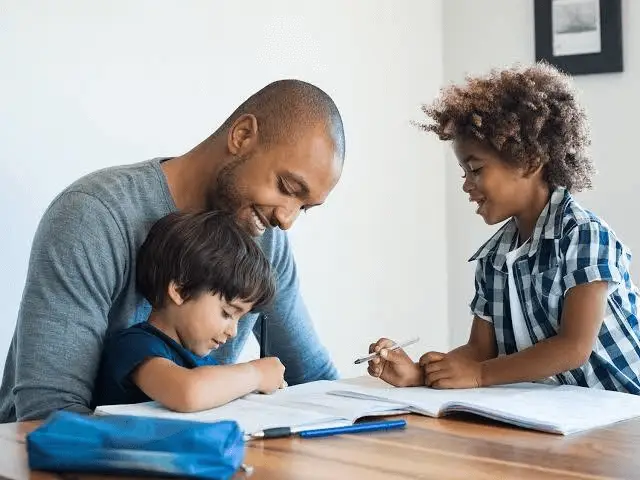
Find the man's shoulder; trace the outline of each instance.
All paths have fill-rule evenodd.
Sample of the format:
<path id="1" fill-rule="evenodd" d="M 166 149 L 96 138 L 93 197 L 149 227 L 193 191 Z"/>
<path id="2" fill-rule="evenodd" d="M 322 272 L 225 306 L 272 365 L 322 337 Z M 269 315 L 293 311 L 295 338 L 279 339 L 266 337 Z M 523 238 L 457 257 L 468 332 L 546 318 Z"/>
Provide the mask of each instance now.
<path id="1" fill-rule="evenodd" d="M 256 241 L 267 258 L 272 264 L 277 263 L 279 259 L 288 254 L 288 251 L 290 247 L 289 240 L 287 232 L 277 228 L 270 228 L 265 231 L 265 233 L 256 239 Z"/>
<path id="2" fill-rule="evenodd" d="M 64 219 L 64 223 L 73 218 L 83 223 L 101 225 L 103 230 L 107 229 L 122 236 L 128 244 L 139 245 L 154 221 L 176 209 L 160 167 L 160 158 L 128 165 L 111 167 L 92 172 L 78 179 L 61 192 L 51 203 L 47 209 L 45 221 L 54 222 Z"/>
<path id="3" fill-rule="evenodd" d="M 160 190 L 161 182 L 159 166 L 160 159 L 155 159 L 127 165 L 114 166 L 102 169 L 89 173 L 81 177 L 68 186 L 61 194 L 74 193 L 82 193 L 96 198 L 107 205 L 114 203 L 121 203 L 139 196 L 143 192 L 147 191 Z"/>

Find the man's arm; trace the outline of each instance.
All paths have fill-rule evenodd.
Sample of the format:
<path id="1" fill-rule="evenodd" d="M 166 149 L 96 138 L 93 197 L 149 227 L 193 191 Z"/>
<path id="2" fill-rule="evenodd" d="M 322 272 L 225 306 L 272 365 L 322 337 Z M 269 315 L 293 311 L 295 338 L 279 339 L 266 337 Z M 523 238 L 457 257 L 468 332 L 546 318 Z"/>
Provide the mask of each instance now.
<path id="1" fill-rule="evenodd" d="M 37 229 L 32 246 L 26 282 L 17 322 L 16 379 L 14 390 L 17 420 L 41 419 L 53 411 L 66 409 L 89 413 L 93 384 L 99 363 L 104 336 L 107 328 L 109 311 L 113 298 L 123 285 L 126 248 L 121 234 L 109 210 L 95 197 L 79 192 L 67 192 L 56 199 L 45 213 Z"/>
<path id="2" fill-rule="evenodd" d="M 301 295 L 295 262 L 288 237 L 285 232 L 275 230 L 268 233 L 269 237 L 262 240 L 269 245 L 262 245 L 271 250 L 270 258 L 277 281 L 277 295 L 272 305 L 263 312 L 267 315 L 266 329 L 267 333 L 267 355 L 277 356 L 285 366 L 285 380 L 291 385 L 319 380 L 332 380 L 338 378 L 338 373 L 326 349 L 319 339 Z M 259 321 L 253 330 L 256 337 L 260 341 Z"/>

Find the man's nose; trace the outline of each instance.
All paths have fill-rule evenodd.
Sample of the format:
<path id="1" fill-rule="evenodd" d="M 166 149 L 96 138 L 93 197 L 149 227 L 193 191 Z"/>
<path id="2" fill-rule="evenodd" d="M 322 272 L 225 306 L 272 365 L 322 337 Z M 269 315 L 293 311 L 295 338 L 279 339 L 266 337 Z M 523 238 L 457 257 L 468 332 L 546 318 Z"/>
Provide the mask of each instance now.
<path id="1" fill-rule="evenodd" d="M 300 207 L 296 205 L 296 206 L 279 207 L 275 209 L 274 214 L 277 223 L 279 228 L 283 230 L 289 230 L 297 218 L 300 212 Z"/>

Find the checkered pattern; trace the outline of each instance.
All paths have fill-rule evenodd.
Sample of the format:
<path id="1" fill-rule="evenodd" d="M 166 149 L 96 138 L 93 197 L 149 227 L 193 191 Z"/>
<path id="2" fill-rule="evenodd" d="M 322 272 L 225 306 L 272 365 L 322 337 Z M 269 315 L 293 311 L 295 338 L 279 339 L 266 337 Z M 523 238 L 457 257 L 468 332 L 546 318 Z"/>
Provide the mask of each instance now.
<path id="1" fill-rule="evenodd" d="M 604 320 L 588 362 L 579 368 L 556 376 L 558 383 L 577 385 L 640 394 L 640 329 L 638 323 L 637 303 L 640 293 L 630 279 L 629 268 L 631 253 L 619 240 L 607 224 L 578 205 L 565 188 L 558 188 L 552 194 L 550 201 L 537 221 L 528 252 L 524 252 L 513 264 L 514 278 L 526 325 L 525 329 L 533 344 L 558 334 L 565 293 L 574 286 L 600 280 L 609 282 L 609 292 Z M 511 354 L 517 351 L 510 311 L 506 253 L 516 247 L 518 229 L 512 218 L 469 260 L 478 260 L 475 281 L 476 293 L 470 305 L 473 314 L 490 320 L 494 327 L 499 354 Z"/>

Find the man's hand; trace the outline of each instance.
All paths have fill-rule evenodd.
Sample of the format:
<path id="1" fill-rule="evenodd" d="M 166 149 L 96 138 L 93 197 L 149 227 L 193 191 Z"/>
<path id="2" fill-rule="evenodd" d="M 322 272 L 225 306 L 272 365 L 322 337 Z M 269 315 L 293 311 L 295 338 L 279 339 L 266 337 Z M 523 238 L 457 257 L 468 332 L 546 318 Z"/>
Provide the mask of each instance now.
<path id="1" fill-rule="evenodd" d="M 368 362 L 368 372 L 371 376 L 378 377 L 390 384 L 398 387 L 419 386 L 424 384 L 422 369 L 401 349 L 391 351 L 387 349 L 394 345 L 394 342 L 385 338 L 381 338 L 375 343 L 370 345 L 369 349 L 369 353 L 380 352 L 379 356 Z"/>
<path id="2" fill-rule="evenodd" d="M 438 352 L 428 352 L 421 357 L 419 363 L 423 371 L 424 379 L 424 384 L 433 388 L 451 389 L 458 388 L 476 388 L 482 386 L 482 368 L 481 363 L 461 355 L 450 354 L 446 354 Z"/>

